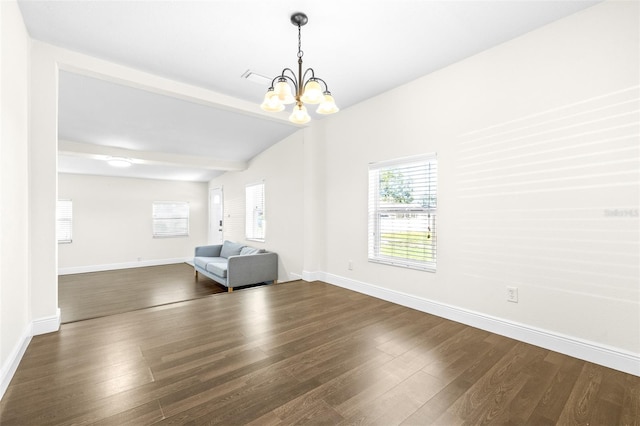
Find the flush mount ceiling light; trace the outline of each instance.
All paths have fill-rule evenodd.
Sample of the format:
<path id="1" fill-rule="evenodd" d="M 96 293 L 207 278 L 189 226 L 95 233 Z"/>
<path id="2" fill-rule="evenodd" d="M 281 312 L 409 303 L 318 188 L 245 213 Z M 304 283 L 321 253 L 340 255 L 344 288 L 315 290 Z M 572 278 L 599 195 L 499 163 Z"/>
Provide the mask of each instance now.
<path id="1" fill-rule="evenodd" d="M 111 167 L 124 168 L 129 167 L 134 163 L 131 159 L 123 157 L 108 157 L 106 160 L 108 165 L 113 166 Z"/>
<path id="2" fill-rule="evenodd" d="M 303 124 L 311 120 L 304 104 L 319 104 L 316 112 L 320 114 L 331 114 L 339 111 L 325 81 L 315 76 L 314 70 L 309 68 L 303 72 L 302 59 L 304 53 L 301 49 L 301 29 L 309 20 L 304 13 L 298 12 L 291 15 L 291 23 L 298 27 L 298 74 L 289 68 L 285 68 L 280 75 L 273 79 L 261 105 L 262 110 L 273 112 L 283 111 L 285 104 L 295 104 L 293 111 L 289 118 L 292 123 Z"/>

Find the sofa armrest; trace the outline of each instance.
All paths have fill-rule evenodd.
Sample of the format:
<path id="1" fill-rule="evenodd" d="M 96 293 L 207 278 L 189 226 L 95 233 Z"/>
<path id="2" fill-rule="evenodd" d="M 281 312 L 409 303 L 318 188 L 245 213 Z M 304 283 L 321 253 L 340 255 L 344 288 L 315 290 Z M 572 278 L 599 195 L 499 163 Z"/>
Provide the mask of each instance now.
<path id="1" fill-rule="evenodd" d="M 257 254 L 232 256 L 228 257 L 227 282 L 227 286 L 232 287 L 259 283 L 271 281 L 276 281 L 278 277 L 278 257 L 276 253 L 270 252 Z"/>
<path id="2" fill-rule="evenodd" d="M 200 246 L 195 248 L 195 257 L 219 257 L 222 249 L 222 245 L 209 245 L 207 246 Z"/>

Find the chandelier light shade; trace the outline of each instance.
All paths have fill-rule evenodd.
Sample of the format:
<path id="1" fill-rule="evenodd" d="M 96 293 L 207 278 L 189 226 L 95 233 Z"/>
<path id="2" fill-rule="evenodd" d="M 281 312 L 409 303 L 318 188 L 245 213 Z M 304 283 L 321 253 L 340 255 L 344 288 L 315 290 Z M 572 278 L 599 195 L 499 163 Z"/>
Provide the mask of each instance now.
<path id="1" fill-rule="evenodd" d="M 291 23 L 298 27 L 298 74 L 289 68 L 285 68 L 282 73 L 274 78 L 265 95 L 261 108 L 269 112 L 279 112 L 285 109 L 285 105 L 294 104 L 293 111 L 289 118 L 291 122 L 298 124 L 305 124 L 311 120 L 305 105 L 318 105 L 316 112 L 320 114 L 332 114 L 339 111 L 325 81 L 315 76 L 314 70 L 310 67 L 303 72 L 303 52 L 301 48 L 301 28 L 309 21 L 305 13 L 297 12 L 291 16 Z"/>

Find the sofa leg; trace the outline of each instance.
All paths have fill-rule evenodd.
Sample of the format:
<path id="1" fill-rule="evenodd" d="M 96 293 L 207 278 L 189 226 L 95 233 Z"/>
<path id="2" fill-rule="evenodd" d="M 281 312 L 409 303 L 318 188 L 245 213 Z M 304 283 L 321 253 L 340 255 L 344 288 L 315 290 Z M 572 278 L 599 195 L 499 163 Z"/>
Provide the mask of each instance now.
<path id="1" fill-rule="evenodd" d="M 233 292 L 233 287 L 228 287 L 228 292 Z"/>
<path id="2" fill-rule="evenodd" d="M 198 278 L 198 272 L 195 268 L 194 270 L 194 276 L 197 281 Z"/>

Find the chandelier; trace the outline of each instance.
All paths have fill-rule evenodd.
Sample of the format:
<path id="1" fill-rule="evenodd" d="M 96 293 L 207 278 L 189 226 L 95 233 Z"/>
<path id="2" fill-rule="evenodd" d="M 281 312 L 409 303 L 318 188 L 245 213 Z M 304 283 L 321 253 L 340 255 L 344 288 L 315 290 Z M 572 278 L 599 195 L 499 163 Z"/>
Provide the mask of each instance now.
<path id="1" fill-rule="evenodd" d="M 298 26 L 298 74 L 289 68 L 285 68 L 280 75 L 274 78 L 264 98 L 261 108 L 266 111 L 277 112 L 284 110 L 286 104 L 295 104 L 293 111 L 289 118 L 292 123 L 303 124 L 309 122 L 311 118 L 308 113 L 305 104 L 319 104 L 316 112 L 320 114 L 331 114 L 339 111 L 325 81 L 315 76 L 314 70 L 309 68 L 303 72 L 303 52 L 301 48 L 301 28 L 309 21 L 305 13 L 298 12 L 291 15 L 291 24 Z"/>

